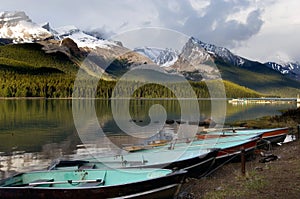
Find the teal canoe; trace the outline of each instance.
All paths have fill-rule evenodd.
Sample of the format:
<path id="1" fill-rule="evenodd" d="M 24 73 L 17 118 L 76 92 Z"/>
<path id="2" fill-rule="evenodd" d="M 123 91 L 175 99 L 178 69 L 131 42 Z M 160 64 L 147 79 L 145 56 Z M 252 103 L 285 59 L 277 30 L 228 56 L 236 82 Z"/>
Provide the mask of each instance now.
<path id="1" fill-rule="evenodd" d="M 235 130 L 235 129 L 223 131 L 210 132 L 206 133 L 201 133 L 197 135 L 197 138 L 200 139 L 206 139 L 222 137 L 234 136 L 257 135 L 262 135 L 262 139 L 264 139 L 272 143 L 276 143 L 283 142 L 287 135 L 289 131 L 289 128 L 285 127 L 286 128 L 282 128 L 262 129 L 255 129 Z"/>
<path id="2" fill-rule="evenodd" d="M 63 170 L 41 171 L 22 173 L 0 181 L 0 194 L 1 198 L 49 198 L 53 199 L 58 198 L 144 198 L 172 198 L 178 193 L 180 186 L 184 179 L 186 171 L 182 171 L 182 170 L 174 172 L 172 170 L 162 169 L 129 169 L 107 170 L 87 169 L 85 170 Z"/>
<path id="3" fill-rule="evenodd" d="M 113 168 L 146 168 L 150 167 L 172 169 L 183 169 L 188 171 L 188 175 L 194 177 L 200 177 L 206 174 L 213 166 L 217 158 L 221 162 L 224 160 L 240 153 L 242 147 L 244 147 L 245 151 L 249 153 L 255 149 L 257 140 L 261 138 L 256 135 L 246 135 L 239 137 L 234 136 L 229 137 L 209 139 L 205 140 L 197 140 L 190 142 L 178 142 L 171 145 L 165 145 L 141 151 L 106 157 L 100 156 L 87 160 L 60 160 L 53 163 L 50 167 L 50 169 L 59 169 L 91 168 L 106 168 L 104 167 Z"/>
<path id="4" fill-rule="evenodd" d="M 181 149 L 170 150 L 166 148 L 157 149 L 145 150 L 143 152 L 129 153 L 121 155 L 110 156 L 106 157 L 102 157 L 102 156 L 87 160 L 63 160 L 55 161 L 48 169 L 70 169 L 93 168 L 99 169 L 102 168 L 162 168 L 167 169 L 178 170 L 182 169 L 188 171 L 187 175 L 194 177 L 200 177 L 206 173 L 208 169 L 212 166 L 214 162 L 219 149 L 211 148 L 213 149 L 200 149 L 198 146 L 197 148 L 185 149 L 179 148 Z"/>

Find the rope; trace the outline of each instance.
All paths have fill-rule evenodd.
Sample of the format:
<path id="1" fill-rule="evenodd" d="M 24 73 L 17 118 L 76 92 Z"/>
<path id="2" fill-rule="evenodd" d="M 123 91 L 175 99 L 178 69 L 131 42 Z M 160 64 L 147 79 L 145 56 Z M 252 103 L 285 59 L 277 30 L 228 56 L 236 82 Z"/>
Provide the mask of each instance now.
<path id="1" fill-rule="evenodd" d="M 235 155 L 226 161 L 222 163 L 213 169 L 209 171 L 209 172 L 202 176 L 203 177 L 205 177 L 211 174 L 221 167 L 228 163 L 241 154 L 237 154 Z M 211 167 L 213 166 L 212 164 Z"/>

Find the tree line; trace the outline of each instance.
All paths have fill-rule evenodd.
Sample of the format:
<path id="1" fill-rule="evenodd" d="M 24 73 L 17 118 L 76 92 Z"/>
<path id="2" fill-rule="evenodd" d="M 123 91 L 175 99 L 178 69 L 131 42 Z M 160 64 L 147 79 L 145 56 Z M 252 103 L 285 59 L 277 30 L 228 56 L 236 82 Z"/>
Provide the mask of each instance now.
<path id="1" fill-rule="evenodd" d="M 217 93 L 222 91 L 219 85 L 223 85 L 219 83 L 212 89 L 208 89 L 206 82 L 190 82 L 192 89 L 187 88 L 186 83 L 172 83 L 164 85 L 150 83 L 149 85 L 141 82 L 134 82 L 132 81 L 117 83 L 117 81 L 100 80 L 95 85 L 94 81 L 87 79 L 79 80 L 74 88 L 75 76 L 63 74 L 47 74 L 39 75 L 19 74 L 9 71 L 0 71 L 0 97 L 34 97 L 57 98 L 69 98 L 73 95 L 79 97 L 92 97 L 101 98 L 122 97 L 145 98 L 166 98 L 191 97 L 195 95 L 199 98 L 207 98 L 219 95 Z M 229 82 L 223 81 L 225 88 L 226 97 L 234 98 L 239 97 L 257 97 L 261 96 L 260 94 L 244 87 L 239 86 Z"/>

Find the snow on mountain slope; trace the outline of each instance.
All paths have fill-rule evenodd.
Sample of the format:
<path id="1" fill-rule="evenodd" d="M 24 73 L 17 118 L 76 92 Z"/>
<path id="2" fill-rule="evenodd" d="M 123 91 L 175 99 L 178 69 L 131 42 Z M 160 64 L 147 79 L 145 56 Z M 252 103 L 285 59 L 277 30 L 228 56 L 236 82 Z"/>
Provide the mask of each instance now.
<path id="1" fill-rule="evenodd" d="M 168 48 L 164 49 L 148 47 L 138 47 L 140 48 L 135 48 L 134 51 L 140 54 L 149 58 L 155 63 L 163 67 L 167 67 L 172 65 L 177 61 L 179 53 L 177 50 L 170 49 Z"/>
<path id="2" fill-rule="evenodd" d="M 266 63 L 265 64 L 265 65 L 277 71 L 278 71 L 283 74 L 288 74 L 290 72 L 290 68 L 286 68 L 286 67 L 281 65 L 274 62 L 268 62 Z"/>
<path id="3" fill-rule="evenodd" d="M 217 57 L 222 59 L 226 62 L 236 66 L 243 66 L 246 60 L 243 58 L 233 54 L 227 49 L 223 47 L 219 47 L 212 44 L 208 44 L 201 41 L 197 39 L 192 37 L 191 40 L 196 43 L 200 44 L 207 52 Z"/>
<path id="4" fill-rule="evenodd" d="M 219 79 L 220 77 L 214 63 L 213 62 L 212 55 L 205 50 L 201 45 L 192 38 L 190 38 L 187 43 L 186 43 L 182 49 L 181 53 L 179 54 L 178 59 L 173 65 L 168 68 L 169 71 L 175 71 L 182 74 L 189 80 L 197 81 L 202 80 L 215 79 Z"/>
<path id="5" fill-rule="evenodd" d="M 106 57 L 124 52 L 128 52 L 128 48 L 122 47 L 122 43 L 106 40 L 101 38 L 101 34 L 85 32 L 74 26 L 66 26 L 55 29 L 51 28 L 49 23 L 39 25 L 33 22 L 24 12 L 18 11 L 9 11 L 5 12 L 0 12 L 0 45 L 7 44 L 12 42 L 17 43 L 21 43 L 43 41 L 47 43 L 49 38 L 55 39 L 58 44 L 63 38 L 70 38 L 76 43 L 78 47 L 93 49 L 100 51 L 103 56 Z M 241 67 L 256 70 L 253 66 L 257 65 L 261 66 L 261 64 L 244 58 L 234 54 L 224 47 L 219 47 L 212 44 L 205 43 L 195 38 L 191 37 L 187 43 L 182 49 L 181 52 L 171 49 L 163 49 L 147 47 L 136 48 L 132 54 L 130 60 L 137 60 L 149 63 L 150 60 L 170 71 L 174 70 L 179 71 L 190 72 L 188 73 L 203 71 L 210 73 L 214 71 L 212 67 L 206 64 L 207 62 L 220 61 L 231 66 Z M 300 80 L 300 63 L 286 60 L 283 62 L 268 62 L 263 65 L 291 78 Z M 143 58 L 139 57 L 138 53 L 144 56 Z"/>
<path id="6" fill-rule="evenodd" d="M 35 41 L 44 40 L 53 36 L 50 32 L 36 24 L 31 21 L 27 15 L 23 12 L 13 11 L 15 12 L 0 12 L 0 38 L 4 38 L 11 39 L 16 43 L 34 42 Z"/>
<path id="7" fill-rule="evenodd" d="M 67 38 L 71 38 L 73 41 L 77 43 L 78 47 L 83 47 L 94 48 L 94 49 L 98 47 L 101 48 L 111 48 L 112 46 L 116 46 L 117 44 L 111 41 L 100 39 L 97 38 L 87 34 L 82 31 L 76 27 L 74 26 L 63 26 L 65 27 L 56 28 L 55 30 L 56 32 L 55 37 L 57 37 L 59 39 Z"/>
<path id="8" fill-rule="evenodd" d="M 157 60 L 156 59 L 159 55 L 162 50 L 162 49 L 147 47 L 142 47 L 138 48 L 135 48 L 134 51 L 140 54 L 149 58 L 153 61 Z"/>
<path id="9" fill-rule="evenodd" d="M 179 52 L 178 51 L 167 48 L 168 49 L 164 49 L 166 50 L 161 51 L 157 58 L 156 57 L 155 63 L 164 67 L 168 67 L 172 65 L 178 60 L 178 56 Z"/>
<path id="10" fill-rule="evenodd" d="M 184 57 L 191 60 L 195 60 L 195 55 L 197 58 L 199 63 L 202 63 L 214 57 L 221 59 L 225 62 L 231 65 L 238 66 L 243 66 L 247 60 L 232 53 L 227 49 L 222 47 L 218 47 L 214 45 L 205 43 L 193 37 L 191 37 L 185 46 L 184 45 L 181 53 L 180 53 L 171 49 L 162 49 L 147 47 L 137 48 L 133 50 L 141 54 L 150 58 L 154 62 L 159 65 L 169 67 L 175 64 L 179 56 L 193 56 L 193 58 Z M 186 54 L 182 55 L 183 51 Z"/>
<path id="11" fill-rule="evenodd" d="M 40 41 L 44 40 L 48 38 L 52 38 L 60 40 L 66 38 L 70 38 L 77 43 L 78 47 L 86 47 L 95 49 L 96 47 L 103 48 L 109 48 L 118 44 L 114 42 L 97 38 L 85 33 L 74 26 L 66 26 L 55 29 L 50 27 L 49 23 L 39 25 L 31 21 L 31 20 L 24 12 L 18 11 L 10 11 L 8 12 L 0 12 L 0 38 L 7 39 L 12 39 L 14 43 L 22 43 Z"/>
<path id="12" fill-rule="evenodd" d="M 266 66 L 281 73 L 281 74 L 286 75 L 292 78 L 299 79 L 300 79 L 300 63 L 296 62 L 297 63 L 287 62 L 285 63 L 283 62 L 279 64 L 279 63 L 272 62 L 269 62 L 265 63 Z"/>

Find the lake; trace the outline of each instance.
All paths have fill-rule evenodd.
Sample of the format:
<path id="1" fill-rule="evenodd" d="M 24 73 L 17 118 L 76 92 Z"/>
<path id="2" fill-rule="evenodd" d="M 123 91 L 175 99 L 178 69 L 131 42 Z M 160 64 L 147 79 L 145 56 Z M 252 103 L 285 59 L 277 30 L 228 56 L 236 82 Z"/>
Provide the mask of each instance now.
<path id="1" fill-rule="evenodd" d="M 0 138 L 1 142 L 0 147 L 0 179 L 8 176 L 14 173 L 46 168 L 53 160 L 61 158 L 66 159 L 75 159 L 92 157 L 93 154 L 100 154 L 111 155 L 120 152 L 122 147 L 127 144 L 134 144 L 143 143 L 148 140 L 154 139 L 158 136 L 167 136 L 173 132 L 178 127 L 164 124 L 165 119 L 185 122 L 187 127 L 189 122 L 196 121 L 195 116 L 202 119 L 211 118 L 222 123 L 223 114 L 226 122 L 251 119 L 269 115 L 273 115 L 280 114 L 280 111 L 296 107 L 296 103 L 256 104 L 249 104 L 245 105 L 241 104 L 235 105 L 218 101 L 201 100 L 197 101 L 198 108 L 195 108 L 195 101 L 187 100 L 178 101 L 174 100 L 103 100 L 99 99 L 93 100 L 84 100 L 56 99 L 20 99 L 4 100 L 0 100 Z M 164 134 L 157 134 L 161 130 Z"/>

